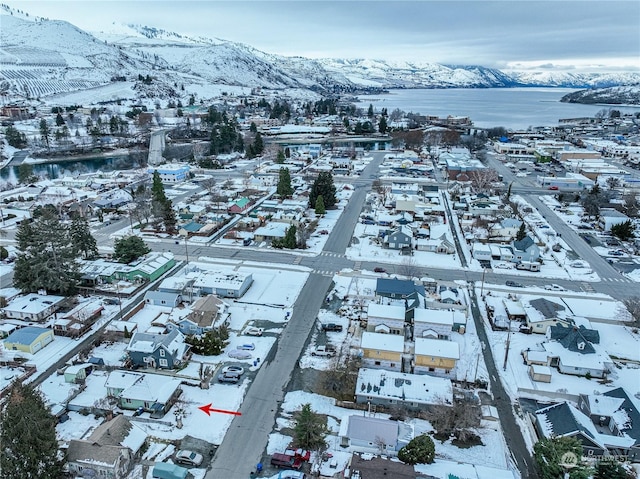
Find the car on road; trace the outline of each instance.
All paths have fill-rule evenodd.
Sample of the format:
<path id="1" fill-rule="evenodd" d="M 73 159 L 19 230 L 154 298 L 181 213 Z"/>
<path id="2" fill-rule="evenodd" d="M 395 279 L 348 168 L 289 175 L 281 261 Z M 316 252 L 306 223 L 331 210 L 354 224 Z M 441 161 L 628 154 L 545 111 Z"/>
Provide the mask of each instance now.
<path id="1" fill-rule="evenodd" d="M 255 344 L 253 343 L 244 343 L 237 346 L 236 349 L 241 350 L 247 351 L 251 351 L 255 350 Z"/>
<path id="2" fill-rule="evenodd" d="M 203 460 L 203 456 L 193 451 L 187 450 L 179 450 L 175 456 L 175 462 L 181 464 L 193 466 L 200 466 Z"/>
<path id="3" fill-rule="evenodd" d="M 513 281 L 510 280 L 505 282 L 506 286 L 520 288 L 524 288 L 524 285 L 520 283 Z"/>
<path id="4" fill-rule="evenodd" d="M 554 291 L 566 291 L 566 289 L 561 286 L 557 284 L 551 284 L 549 285 L 545 285 L 544 288 L 545 290 Z"/>
<path id="5" fill-rule="evenodd" d="M 223 383 L 230 383 L 234 384 L 239 382 L 240 378 L 240 376 L 232 374 L 219 374 L 218 377 L 218 382 Z"/>
<path id="6" fill-rule="evenodd" d="M 375 267 L 374 270 L 374 272 L 379 273 L 386 273 L 386 269 L 382 267 Z"/>
<path id="7" fill-rule="evenodd" d="M 228 352 L 228 356 L 231 358 L 238 359 L 251 359 L 252 355 L 249 351 L 248 351 L 236 349 Z"/>
<path id="8" fill-rule="evenodd" d="M 250 326 L 245 329 L 243 334 L 245 335 L 254 336 L 262 336 L 264 329 L 262 328 L 254 327 Z"/>
<path id="9" fill-rule="evenodd" d="M 550 190 L 557 191 L 559 189 L 558 186 L 550 186 L 548 189 Z"/>
<path id="10" fill-rule="evenodd" d="M 231 365 L 232 366 L 226 366 L 221 370 L 221 374 L 226 375 L 233 375 L 240 376 L 244 374 L 244 369 L 243 367 Z"/>

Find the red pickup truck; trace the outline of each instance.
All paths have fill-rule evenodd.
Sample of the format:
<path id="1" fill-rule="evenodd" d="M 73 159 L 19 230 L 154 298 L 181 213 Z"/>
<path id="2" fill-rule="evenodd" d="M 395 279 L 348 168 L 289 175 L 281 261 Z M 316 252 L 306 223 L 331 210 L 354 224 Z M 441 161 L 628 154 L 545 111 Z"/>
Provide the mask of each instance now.
<path id="1" fill-rule="evenodd" d="M 276 467 L 283 468 L 300 469 L 302 465 L 302 459 L 298 457 L 291 455 L 279 453 L 274 453 L 271 457 L 271 465 Z"/>

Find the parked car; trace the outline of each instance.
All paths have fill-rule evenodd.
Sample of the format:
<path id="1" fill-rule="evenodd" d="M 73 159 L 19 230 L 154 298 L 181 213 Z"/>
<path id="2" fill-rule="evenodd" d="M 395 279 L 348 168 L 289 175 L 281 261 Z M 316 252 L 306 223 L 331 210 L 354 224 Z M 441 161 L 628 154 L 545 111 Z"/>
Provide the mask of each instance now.
<path id="1" fill-rule="evenodd" d="M 236 349 L 228 352 L 228 356 L 231 358 L 238 359 L 251 359 L 252 355 L 249 351 L 248 351 Z"/>
<path id="2" fill-rule="evenodd" d="M 558 186 L 551 186 L 547 189 L 552 190 L 554 190 L 555 191 L 559 189 Z"/>
<path id="3" fill-rule="evenodd" d="M 236 349 L 240 350 L 251 351 L 255 350 L 255 344 L 253 343 L 245 343 L 237 346 Z"/>
<path id="4" fill-rule="evenodd" d="M 374 272 L 379 273 L 385 273 L 387 272 L 385 268 L 381 267 L 375 267 L 374 270 Z"/>
<path id="5" fill-rule="evenodd" d="M 543 288 L 546 290 L 555 291 L 566 291 L 566 289 L 556 284 L 550 284 L 552 285 L 547 285 Z"/>
<path id="6" fill-rule="evenodd" d="M 281 467 L 295 469 L 300 469 L 302 465 L 302 460 L 294 456 L 280 453 L 274 453 L 271 458 L 270 462 L 273 466 L 277 467 Z"/>
<path id="7" fill-rule="evenodd" d="M 311 352 L 312 356 L 331 357 L 335 356 L 335 350 L 333 347 L 329 346 L 318 346 Z"/>
<path id="8" fill-rule="evenodd" d="M 247 327 L 244 332 L 243 334 L 245 335 L 254 336 L 262 336 L 264 330 L 263 328 L 253 327 Z"/>
<path id="9" fill-rule="evenodd" d="M 513 281 L 510 280 L 505 282 L 506 286 L 512 287 L 523 288 L 524 288 L 524 285 L 520 283 Z"/>
<path id="10" fill-rule="evenodd" d="M 193 451 L 187 450 L 179 450 L 175 456 L 175 461 L 176 463 L 188 465 L 197 467 L 197 466 L 201 465 L 203 460 L 203 456 Z"/>
<path id="11" fill-rule="evenodd" d="M 329 234 L 329 231 L 327 230 L 320 230 L 319 233 L 321 235 L 325 235 Z"/>
<path id="12" fill-rule="evenodd" d="M 234 384 L 239 382 L 240 378 L 240 376 L 232 374 L 219 374 L 218 377 L 218 382 L 223 383 L 230 383 Z"/>
<path id="13" fill-rule="evenodd" d="M 341 332 L 343 329 L 342 325 L 337 324 L 333 323 L 322 324 L 322 330 L 325 331 L 337 332 Z"/>
<path id="14" fill-rule="evenodd" d="M 232 366 L 227 366 L 222 368 L 221 373 L 227 375 L 233 375 L 240 376 L 244 374 L 244 368 L 238 366 L 230 365 Z"/>

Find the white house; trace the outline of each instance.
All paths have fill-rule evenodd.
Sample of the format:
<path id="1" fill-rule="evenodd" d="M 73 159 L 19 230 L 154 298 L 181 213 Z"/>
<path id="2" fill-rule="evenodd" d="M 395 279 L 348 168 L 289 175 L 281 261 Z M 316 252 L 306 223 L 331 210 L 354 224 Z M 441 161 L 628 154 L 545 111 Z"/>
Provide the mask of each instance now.
<path id="1" fill-rule="evenodd" d="M 629 217 L 618 211 L 612 208 L 603 208 L 600 210 L 599 223 L 604 231 L 610 231 L 612 226 L 624 223 L 630 219 Z"/>
<path id="2" fill-rule="evenodd" d="M 396 305 L 387 305 L 375 303 L 369 303 L 367 311 L 367 331 L 374 332 L 400 335 L 404 334 L 406 310 L 404 306 Z"/>

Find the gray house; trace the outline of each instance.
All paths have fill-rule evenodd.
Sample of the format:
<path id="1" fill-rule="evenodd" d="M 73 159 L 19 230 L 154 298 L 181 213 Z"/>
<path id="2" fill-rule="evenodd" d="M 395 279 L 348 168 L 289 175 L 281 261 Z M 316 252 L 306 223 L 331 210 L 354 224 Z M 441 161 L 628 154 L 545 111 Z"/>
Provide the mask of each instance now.
<path id="1" fill-rule="evenodd" d="M 115 479 L 122 479 L 127 476 L 135 460 L 139 455 L 147 437 L 146 433 L 132 423 L 123 415 L 119 415 L 112 419 L 102 424 L 85 440 L 71 439 L 67 452 L 67 461 L 70 472 L 83 477 L 105 477 Z"/>
<path id="2" fill-rule="evenodd" d="M 221 273 L 213 274 L 209 272 L 203 272 L 195 281 L 193 287 L 200 290 L 201 294 L 214 294 L 220 297 L 225 297 L 238 298 L 242 297 L 249 288 L 253 282 L 252 273 L 244 274 L 239 272 L 227 273 Z"/>
<path id="3" fill-rule="evenodd" d="M 540 250 L 533 239 L 527 235 L 526 237 L 519 241 L 515 240 L 511 244 L 513 252 L 513 257 L 512 261 L 517 263 L 525 261 L 528 262 L 534 262 L 538 260 L 540 256 Z"/>
<path id="4" fill-rule="evenodd" d="M 166 327 L 170 331 L 177 328 L 183 335 L 201 335 L 223 324 L 227 324 L 227 320 L 229 316 L 227 309 L 228 305 L 219 298 L 214 295 L 209 295 L 200 298 L 192 305 L 190 313 L 186 316 L 174 321 L 168 323 Z"/>
<path id="5" fill-rule="evenodd" d="M 352 448 L 351 450 L 359 452 L 383 454 L 395 456 L 400 448 L 407 444 L 408 440 L 402 441 L 399 436 L 400 423 L 396 421 L 359 415 L 352 415 L 342 419 L 340 431 L 341 445 Z M 403 433 L 402 437 L 406 437 Z"/>
<path id="6" fill-rule="evenodd" d="M 146 304 L 158 306 L 169 307 L 173 308 L 178 306 L 182 302 L 182 298 L 181 294 L 173 292 L 151 291 L 147 291 L 144 298 Z"/>
<path id="7" fill-rule="evenodd" d="M 400 226 L 384 237 L 383 243 L 386 248 L 399 250 L 405 248 L 411 248 L 413 240 L 413 234 L 411 229 L 407 226 Z"/>
<path id="8" fill-rule="evenodd" d="M 134 333 L 127 348 L 127 353 L 132 364 L 137 366 L 168 369 L 178 367 L 188 360 L 190 350 L 190 346 L 184 342 L 184 335 L 177 329 L 175 329 L 168 334 L 162 334 Z"/>

